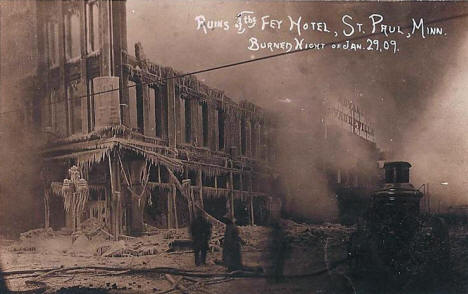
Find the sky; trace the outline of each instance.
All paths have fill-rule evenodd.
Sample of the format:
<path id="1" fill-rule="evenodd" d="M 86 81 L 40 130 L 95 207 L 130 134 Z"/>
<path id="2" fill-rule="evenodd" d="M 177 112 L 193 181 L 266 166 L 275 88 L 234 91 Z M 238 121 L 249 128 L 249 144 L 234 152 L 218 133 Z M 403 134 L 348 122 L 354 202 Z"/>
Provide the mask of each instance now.
<path id="1" fill-rule="evenodd" d="M 334 49 L 311 50 L 196 75 L 200 80 L 213 87 L 221 89 L 234 100 L 248 99 L 271 111 L 281 111 L 286 101 L 298 108 L 312 109 L 316 101 L 322 99 L 346 98 L 359 105 L 374 123 L 378 148 L 393 151 L 393 160 L 410 160 L 414 167 L 414 180 L 417 185 L 430 181 L 436 182 L 453 178 L 457 186 L 456 201 L 468 202 L 462 195 L 465 190 L 460 176 L 468 171 L 464 162 L 468 148 L 467 136 L 464 131 L 467 124 L 467 65 L 468 17 L 463 17 L 432 25 L 443 29 L 443 35 L 422 37 L 418 29 L 410 38 L 406 38 L 408 31 L 403 29 L 404 34 L 368 37 L 383 46 L 383 41 L 396 41 L 399 51 L 350 51 Z M 359 22 L 368 35 L 372 29 L 371 14 L 381 14 L 384 19 L 381 24 L 405 27 L 422 18 L 426 24 L 430 21 L 468 13 L 468 2 L 397 2 L 391 3 L 353 2 L 263 1 L 173 1 L 127 0 L 128 41 L 129 53 L 134 54 L 133 43 L 141 42 L 148 58 L 153 62 L 174 67 L 178 70 L 188 72 L 283 52 L 264 50 L 248 51 L 249 39 L 253 37 L 260 41 L 293 41 L 296 36 L 317 43 L 344 39 L 343 30 L 349 33 L 350 27 L 344 24 L 342 19 L 346 14 L 345 21 L 353 24 L 356 31 L 351 37 L 360 36 L 354 23 Z M 288 15 L 294 21 L 301 17 L 302 22 L 325 22 L 330 33 L 302 29 L 300 37 L 295 30 L 289 31 L 290 22 Z M 256 26 L 242 34 L 238 34 L 235 24 L 240 11 L 252 11 L 257 18 Z M 206 19 L 228 21 L 229 30 L 224 30 L 225 26 L 206 32 L 197 28 L 199 15 Z M 284 20 L 280 29 L 271 28 L 261 29 L 261 16 Z M 370 41 L 365 38 L 359 42 L 368 46 Z"/>
<path id="2" fill-rule="evenodd" d="M 403 118 L 402 126 L 388 127 L 389 117 L 393 117 L 395 111 L 399 113 L 406 107 L 423 109 L 428 97 L 454 59 L 460 43 L 464 38 L 462 30 L 467 23 L 466 18 L 445 23 L 441 26 L 447 31 L 447 36 L 420 38 L 416 36 L 409 40 L 398 38 L 400 50 L 397 54 L 365 51 L 361 52 L 344 52 L 340 50 L 314 50 L 198 75 L 200 79 L 210 85 L 224 90 L 235 99 L 247 98 L 265 107 L 276 105 L 279 100 L 287 98 L 298 105 L 307 106 L 315 99 L 329 96 L 346 97 L 356 102 L 372 116 L 382 118 L 376 121 L 381 146 L 387 147 L 391 139 L 396 141 L 401 128 L 406 128 L 410 118 Z M 300 16 L 304 19 L 326 22 L 329 28 L 342 29 L 341 19 L 344 14 L 364 23 L 369 23 L 369 15 L 376 13 L 383 15 L 386 23 L 406 25 L 411 24 L 411 18 L 431 20 L 468 12 L 468 3 L 345 3 L 341 2 L 325 3 L 275 1 L 172 1 L 129 0 L 127 4 L 128 18 L 128 44 L 130 53 L 135 42 L 141 41 L 149 59 L 157 63 L 169 65 L 184 71 L 192 71 L 281 52 L 253 51 L 247 50 L 249 37 L 271 41 L 291 40 L 298 35 L 288 31 L 288 14 L 295 20 Z M 253 11 L 258 20 L 256 28 L 243 34 L 238 34 L 233 25 L 239 12 L 246 10 Z M 230 22 L 230 30 L 215 29 L 207 34 L 197 28 L 196 17 L 201 15 L 211 20 L 226 20 Z M 271 30 L 260 31 L 260 17 L 266 15 L 284 20 L 283 28 L 279 31 Z M 303 31 L 301 36 L 308 40 L 325 42 L 333 39 L 326 33 Z"/>

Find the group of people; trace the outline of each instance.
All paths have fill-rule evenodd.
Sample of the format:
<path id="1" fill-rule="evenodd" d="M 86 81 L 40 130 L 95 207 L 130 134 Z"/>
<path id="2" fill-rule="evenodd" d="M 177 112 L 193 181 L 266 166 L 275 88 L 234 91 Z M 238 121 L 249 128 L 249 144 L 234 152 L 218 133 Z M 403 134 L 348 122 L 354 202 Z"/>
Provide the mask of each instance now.
<path id="1" fill-rule="evenodd" d="M 195 260 L 195 264 L 198 266 L 206 263 L 206 257 L 209 246 L 211 235 L 212 224 L 205 218 L 200 210 L 197 210 L 196 215 L 190 226 L 190 234 L 191 234 Z M 231 218 L 226 217 L 225 219 L 226 227 L 223 244 L 223 264 L 227 267 L 228 271 L 242 270 L 241 251 L 241 245 L 245 242 L 240 238 L 238 229 Z"/>
<path id="2" fill-rule="evenodd" d="M 283 278 L 283 269 L 285 260 L 288 252 L 286 239 L 281 226 L 278 221 L 271 221 L 271 235 L 268 253 L 266 257 L 270 262 L 270 273 L 268 273 L 275 282 L 280 282 Z M 241 255 L 241 245 L 245 244 L 239 235 L 239 231 L 233 219 L 227 216 L 223 219 L 226 225 L 224 236 L 222 258 L 222 262 L 229 272 L 245 269 L 243 268 Z M 206 263 L 206 257 L 209 246 L 212 226 L 209 221 L 205 218 L 200 210 L 197 210 L 196 216 L 193 220 L 190 226 L 190 230 L 195 258 L 195 264 L 198 266 Z"/>

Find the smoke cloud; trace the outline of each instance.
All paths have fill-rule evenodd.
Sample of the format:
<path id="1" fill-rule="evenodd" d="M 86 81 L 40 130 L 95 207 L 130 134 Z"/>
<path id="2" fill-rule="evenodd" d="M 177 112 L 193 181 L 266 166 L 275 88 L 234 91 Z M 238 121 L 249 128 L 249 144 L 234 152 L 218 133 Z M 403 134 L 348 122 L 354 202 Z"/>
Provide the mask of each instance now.
<path id="1" fill-rule="evenodd" d="M 37 64 L 37 49 L 36 18 L 28 9 L 35 9 L 35 1 L 27 0 L 18 5 L 20 1 L 0 1 L 1 16 L 0 21 L 0 129 L 0 233 L 11 237 L 27 229 L 38 227 L 43 218 L 43 195 L 40 183 L 40 157 L 38 152 L 40 134 L 36 131 L 41 128 L 32 124 L 32 98 L 39 89 L 35 88 L 34 77 Z"/>
<path id="2" fill-rule="evenodd" d="M 413 174 L 413 181 L 418 185 L 430 182 L 430 192 L 434 199 L 442 202 L 442 206 L 468 204 L 468 183 L 467 178 L 468 166 L 468 136 L 466 131 L 468 127 L 468 73 L 465 68 L 468 63 L 468 35 L 465 31 L 464 42 L 460 44 L 458 52 L 450 56 L 446 56 L 447 62 L 452 66 L 439 81 L 438 85 L 428 99 L 426 108 L 419 113 L 417 117 L 418 124 L 416 124 L 404 134 L 404 143 L 403 156 L 414 163 Z"/>
<path id="3" fill-rule="evenodd" d="M 333 50 L 313 50 L 198 75 L 199 79 L 211 86 L 222 89 L 234 99 L 247 99 L 275 113 L 282 113 L 287 122 L 301 114 L 301 109 L 307 109 L 309 123 L 300 125 L 299 129 L 308 129 L 315 133 L 323 111 L 315 105 L 323 99 L 346 98 L 359 105 L 374 123 L 378 147 L 393 154 L 392 160 L 409 159 L 414 166 L 413 175 L 416 183 L 432 181 L 422 170 L 431 170 L 435 174 L 444 171 L 453 178 L 457 174 L 462 175 L 460 154 L 465 150 L 466 135 L 462 135 L 463 93 L 460 84 L 467 79 L 461 65 L 466 61 L 465 30 L 468 21 L 464 18 L 441 23 L 447 35 L 437 38 L 399 38 L 400 51 L 396 54 L 382 54 L 366 52 L 349 52 Z M 202 14 L 208 19 L 234 21 L 237 13 L 244 10 L 254 11 L 257 16 L 264 15 L 284 19 L 288 16 L 326 22 L 329 27 L 342 27 L 341 18 L 345 13 L 364 23 L 372 13 L 382 14 L 387 22 L 404 26 L 411 24 L 411 19 L 423 18 L 427 21 L 468 13 L 468 3 L 408 3 L 360 3 L 326 2 L 238 1 L 234 2 L 216 1 L 144 1 L 128 0 L 128 33 L 129 49 L 138 41 L 142 42 L 148 58 L 157 63 L 168 65 L 187 72 L 268 55 L 272 52 L 247 51 L 248 38 L 252 36 L 265 41 L 292 39 L 293 35 L 287 30 L 268 30 L 251 34 L 239 34 L 216 29 L 206 34 L 196 30 L 195 18 Z M 334 191 L 328 191 L 317 167 L 321 154 L 318 142 L 307 142 L 305 136 L 293 135 L 298 125 L 283 128 L 277 141 L 280 146 L 278 158 L 297 206 L 311 208 L 310 214 L 327 211 L 333 216 L 336 211 L 329 196 Z M 332 40 L 326 35 L 315 32 L 303 36 L 310 39 L 325 42 Z M 348 144 L 349 154 L 360 152 L 351 142 L 342 142 Z M 285 99 L 295 106 L 295 110 L 286 111 Z M 442 113 L 452 118 L 442 124 Z M 437 112 L 439 119 L 430 118 Z M 459 132 L 453 131 L 457 124 Z"/>

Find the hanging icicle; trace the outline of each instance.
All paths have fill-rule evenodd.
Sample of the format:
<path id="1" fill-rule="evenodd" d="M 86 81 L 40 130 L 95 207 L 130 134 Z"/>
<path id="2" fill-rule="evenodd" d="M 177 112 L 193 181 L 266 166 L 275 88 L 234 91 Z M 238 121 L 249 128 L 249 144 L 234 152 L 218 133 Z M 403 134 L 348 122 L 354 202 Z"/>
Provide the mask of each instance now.
<path id="1" fill-rule="evenodd" d="M 70 175 L 70 179 L 64 179 L 63 186 L 62 184 L 61 194 L 64 199 L 64 207 L 67 213 L 71 210 L 76 212 L 79 215 L 85 208 L 87 202 L 89 198 L 89 191 L 87 181 L 84 179 L 80 178 L 80 174 L 79 170 L 77 166 L 72 166 L 69 171 Z M 56 189 L 56 184 L 51 186 L 52 190 Z"/>

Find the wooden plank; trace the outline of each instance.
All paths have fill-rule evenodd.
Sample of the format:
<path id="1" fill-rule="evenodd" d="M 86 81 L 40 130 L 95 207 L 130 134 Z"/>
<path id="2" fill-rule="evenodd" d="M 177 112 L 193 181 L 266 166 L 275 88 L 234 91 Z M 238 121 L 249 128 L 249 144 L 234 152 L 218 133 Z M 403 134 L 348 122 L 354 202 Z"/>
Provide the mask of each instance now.
<path id="1" fill-rule="evenodd" d="M 185 198 L 188 199 L 190 196 L 185 193 L 181 184 L 177 178 L 169 167 L 165 166 L 171 178 L 173 183 Z M 224 223 L 221 222 L 206 212 L 200 205 L 196 204 L 197 208 L 201 209 L 205 216 L 212 220 L 215 224 L 223 225 L 224 227 Z"/>

